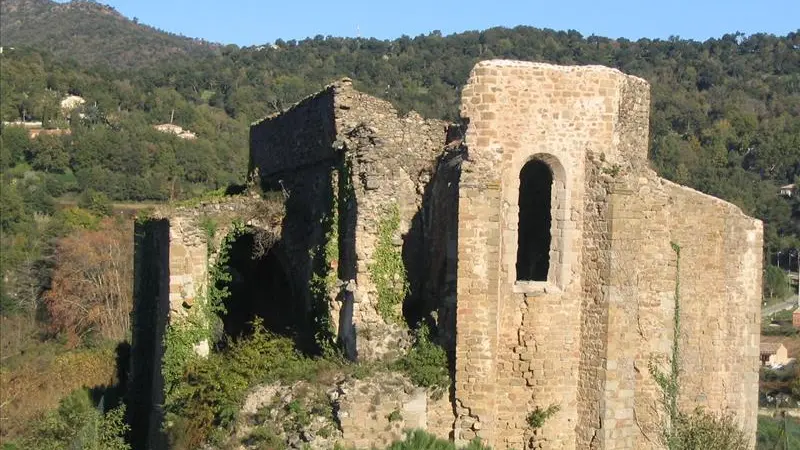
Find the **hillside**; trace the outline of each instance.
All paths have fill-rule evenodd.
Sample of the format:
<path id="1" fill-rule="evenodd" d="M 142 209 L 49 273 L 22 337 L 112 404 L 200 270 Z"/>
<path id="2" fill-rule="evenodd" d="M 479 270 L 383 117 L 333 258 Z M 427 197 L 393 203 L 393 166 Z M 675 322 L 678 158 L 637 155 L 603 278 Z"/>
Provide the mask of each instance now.
<path id="1" fill-rule="evenodd" d="M 0 56 L 0 121 L 38 122 L 35 132 L 22 126 L 0 126 L 0 326 L 5 332 L 0 334 L 0 382 L 17 400 L 0 404 L 0 417 L 14 416 L 14 423 L 0 428 L 0 441 L 50 436 L 53 429 L 70 431 L 60 438 L 67 443 L 85 423 L 98 424 L 99 416 L 87 391 L 64 397 L 61 410 L 51 410 L 63 396 L 77 387 L 106 385 L 99 392 L 112 393 L 112 348 L 124 355 L 124 344 L 114 347 L 127 335 L 131 286 L 119 289 L 108 307 L 107 289 L 88 281 L 96 272 L 130 281 L 133 239 L 127 239 L 134 224 L 116 216 L 112 202 L 139 202 L 131 210 L 149 204 L 222 194 L 231 185 L 245 182 L 249 123 L 290 105 L 340 77 L 351 77 L 358 89 L 389 100 L 402 113 L 414 108 L 424 116 L 457 121 L 460 92 L 473 65 L 481 59 L 504 58 L 567 64 L 602 64 L 645 78 L 651 85 L 650 162 L 659 175 L 737 204 L 747 213 L 765 221 L 765 262 L 793 270 L 800 241 L 800 195 L 783 197 L 777 187 L 800 180 L 800 30 L 785 36 L 729 34 L 703 42 L 680 39 L 633 41 L 526 27 L 489 29 L 443 36 L 439 33 L 388 40 L 324 37 L 243 48 L 219 46 L 166 33 L 129 20 L 111 8 L 87 0 L 61 4 L 45 0 L 0 0 L 0 42 L 7 47 Z M 227 414 L 239 404 L 242 382 L 216 382 L 232 375 L 226 359 L 214 357 L 211 366 L 200 367 L 213 383 L 200 384 L 198 402 L 223 399 L 213 408 L 189 408 L 207 420 L 222 409 Z M 113 312 L 122 325 L 112 328 L 72 307 L 77 301 L 97 312 Z M 235 387 L 231 397 L 221 397 L 203 386 Z M 12 448 L 61 448 L 50 440 Z M 83 102 L 66 111 L 62 101 L 79 96 Z M 190 426 L 189 430 L 213 430 L 213 425 Z M 105 264 L 112 253 L 120 258 L 113 265 Z M 61 371 L 62 365 L 86 370 Z M 50 380 L 46 373 L 63 374 Z"/>
<path id="2" fill-rule="evenodd" d="M 60 58 L 72 58 L 83 64 L 90 65 L 102 64 L 121 69 L 142 67 L 171 58 L 184 56 L 197 57 L 211 54 L 217 45 L 168 33 L 138 23 L 123 16 L 111 7 L 90 1 L 78 0 L 61 4 L 48 0 L 3 0 L 0 4 L 0 44 L 4 46 L 25 46 L 48 52 Z"/>

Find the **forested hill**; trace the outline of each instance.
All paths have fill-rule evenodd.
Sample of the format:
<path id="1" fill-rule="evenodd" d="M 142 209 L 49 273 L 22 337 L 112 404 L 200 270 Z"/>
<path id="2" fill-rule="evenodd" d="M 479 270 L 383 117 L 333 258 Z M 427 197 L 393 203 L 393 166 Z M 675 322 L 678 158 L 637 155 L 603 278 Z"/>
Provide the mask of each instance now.
<path id="1" fill-rule="evenodd" d="M 177 57 L 196 57 L 212 53 L 219 45 L 176 35 L 155 29 L 124 17 L 111 7 L 91 1 L 77 0 L 67 3 L 58 3 L 48 0 L 1 0 L 0 5 L 0 45 L 7 46 L 22 45 L 47 51 L 58 57 L 71 58 L 85 64 L 103 64 L 118 68 L 144 67 L 155 62 Z"/>
<path id="2" fill-rule="evenodd" d="M 95 188 L 118 200 L 154 200 L 181 197 L 244 177 L 248 123 L 287 106 L 341 76 L 352 77 L 358 88 L 390 100 L 402 110 L 414 109 L 426 116 L 456 120 L 459 93 L 471 67 L 481 59 L 508 58 L 566 64 L 604 64 L 647 79 L 652 85 L 651 142 L 650 154 L 654 168 L 663 176 L 736 203 L 748 213 L 766 220 L 768 244 L 772 249 L 795 244 L 779 237 L 791 238 L 798 233 L 793 218 L 800 210 L 797 201 L 777 196 L 777 186 L 793 182 L 800 173 L 800 32 L 784 36 L 731 34 L 701 42 L 680 39 L 632 41 L 527 27 L 499 28 L 443 36 L 436 31 L 428 35 L 387 40 L 322 37 L 243 48 L 228 46 L 190 58 L 171 59 L 134 71 L 92 69 L 64 61 L 62 48 L 19 37 L 17 50 L 2 54 L 2 120 L 45 120 L 45 127 L 72 127 L 72 134 L 55 139 L 14 140 L 14 156 L 3 156 L 5 167 L 26 164 L 47 177 L 62 179 L 54 194 Z M 3 1 L 4 11 L 14 5 L 40 18 L 30 21 L 28 35 L 37 34 L 46 14 L 29 12 L 63 7 L 97 10 L 100 6 L 83 2 L 57 6 L 43 0 Z M 65 123 L 54 102 L 68 94 L 78 94 L 87 99 L 83 119 Z M 181 140 L 152 131 L 152 125 L 171 121 L 197 134 L 197 140 Z M 147 39 L 127 43 L 137 55 L 151 55 L 161 51 Z M 101 42 L 77 40 L 75 54 L 101 54 Z M 118 27 L 132 26 L 127 20 L 108 9 Z"/>

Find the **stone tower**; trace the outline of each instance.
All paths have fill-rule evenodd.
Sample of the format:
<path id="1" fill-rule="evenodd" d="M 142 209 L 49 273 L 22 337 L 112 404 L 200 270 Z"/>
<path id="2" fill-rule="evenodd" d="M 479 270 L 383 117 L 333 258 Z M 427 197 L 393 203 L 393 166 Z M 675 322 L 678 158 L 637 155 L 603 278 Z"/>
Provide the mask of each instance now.
<path id="1" fill-rule="evenodd" d="M 463 92 L 461 114 L 469 123 L 465 141 L 469 157 L 463 164 L 459 191 L 455 438 L 465 440 L 477 435 L 500 448 L 521 447 L 527 436 L 525 419 L 528 412 L 557 403 L 561 408 L 533 438 L 547 448 L 641 449 L 651 447 L 656 427 L 654 415 L 660 395 L 647 369 L 650 362 L 669 354 L 673 337 L 676 283 L 680 282 L 681 407 L 701 406 L 734 413 L 745 430 L 754 434 L 756 426 L 762 247 L 762 225 L 731 204 L 659 178 L 647 167 L 649 87 L 645 81 L 605 67 L 564 67 L 526 62 L 488 61 L 476 65 Z"/>

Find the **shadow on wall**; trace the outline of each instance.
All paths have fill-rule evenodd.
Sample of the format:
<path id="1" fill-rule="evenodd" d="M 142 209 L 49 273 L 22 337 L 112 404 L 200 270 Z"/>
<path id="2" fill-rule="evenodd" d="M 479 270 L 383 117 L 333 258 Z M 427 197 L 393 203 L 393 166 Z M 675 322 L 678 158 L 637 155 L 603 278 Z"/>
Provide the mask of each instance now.
<path id="1" fill-rule="evenodd" d="M 338 239 L 337 245 L 338 253 L 335 263 L 336 278 L 344 283 L 338 290 L 336 301 L 341 302 L 341 307 L 338 320 L 339 324 L 337 332 L 337 344 L 342 350 L 346 358 L 352 361 L 357 361 L 356 334 L 353 322 L 354 298 L 354 289 L 357 276 L 356 238 L 356 225 L 358 210 L 355 198 L 352 174 L 352 165 L 349 160 L 343 159 L 338 162 L 336 172 L 337 177 L 336 210 L 337 223 L 332 225 L 336 226 Z M 341 153 L 347 155 L 346 150 Z"/>
<path id="2" fill-rule="evenodd" d="M 434 332 L 437 340 L 447 351 L 452 376 L 454 372 L 454 356 L 455 348 L 458 217 L 459 187 L 462 162 L 466 156 L 466 149 L 460 145 L 460 140 L 455 140 L 452 136 L 461 130 L 453 126 L 448 132 L 448 145 L 445 152 L 437 161 L 436 170 L 425 188 L 421 207 L 413 218 L 409 232 L 404 236 L 403 255 L 404 264 L 407 270 L 410 287 L 410 293 L 403 304 L 403 315 L 409 327 L 415 328 L 421 323 L 428 325 Z"/>
<path id="3" fill-rule="evenodd" d="M 341 215 L 355 215 L 354 202 L 345 202 L 339 199 L 341 187 L 334 192 L 343 172 L 341 160 L 325 160 L 314 165 L 287 172 L 263 176 L 261 185 L 264 190 L 282 192 L 285 197 L 286 212 L 281 227 L 282 233 L 279 245 L 281 266 L 288 287 L 283 291 L 292 295 L 291 308 L 279 309 L 296 317 L 295 327 L 298 345 L 307 354 L 320 354 L 325 346 L 335 346 L 334 333 L 331 327 L 329 290 L 333 281 L 355 271 L 355 261 L 344 253 L 354 253 L 354 227 L 354 221 L 341 220 Z M 340 320 L 340 327 L 352 326 L 352 302 L 344 301 L 345 307 L 350 303 L 350 316 Z M 336 241 L 329 245 L 328 240 L 337 236 L 340 244 L 337 249 Z M 340 247 L 343 255 L 336 255 Z M 263 284 L 262 280 L 255 278 L 259 284 Z M 340 328 L 340 336 L 344 335 Z"/>
<path id="4" fill-rule="evenodd" d="M 162 343 L 166 326 L 169 307 L 169 228 L 168 221 L 164 219 L 135 223 L 134 238 L 134 305 L 132 315 L 132 340 L 130 350 L 130 367 L 128 371 L 126 399 L 127 409 L 127 420 L 131 427 L 130 440 L 133 449 L 158 448 L 166 448 L 166 439 L 160 430 L 163 411 L 154 405 L 163 405 L 163 377 L 161 373 L 161 362 L 163 354 Z"/>
<path id="5" fill-rule="evenodd" d="M 276 334 L 292 338 L 299 349 L 310 350 L 308 340 L 309 326 L 306 322 L 305 308 L 294 292 L 294 288 L 286 268 L 286 258 L 280 245 L 272 245 L 261 243 L 264 238 L 258 230 L 250 230 L 234 238 L 228 251 L 227 271 L 230 276 L 230 280 L 217 282 L 217 289 L 227 289 L 229 295 L 224 301 L 225 311 L 220 314 L 222 330 L 227 337 L 236 339 L 252 334 L 252 322 L 257 317 L 261 318 L 266 329 Z M 226 344 L 226 340 L 219 340 L 218 348 Z"/>

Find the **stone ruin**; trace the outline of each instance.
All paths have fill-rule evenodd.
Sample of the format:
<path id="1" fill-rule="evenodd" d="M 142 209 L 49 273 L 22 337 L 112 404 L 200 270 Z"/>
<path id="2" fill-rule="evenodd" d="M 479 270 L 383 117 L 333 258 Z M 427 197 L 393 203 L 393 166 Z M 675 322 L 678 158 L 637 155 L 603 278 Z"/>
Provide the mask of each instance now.
<path id="1" fill-rule="evenodd" d="M 413 112 L 401 117 L 389 103 L 355 90 L 347 78 L 250 128 L 250 173 L 257 185 L 286 199 L 280 216 L 265 214 L 260 197 L 240 196 L 162 212 L 159 217 L 137 227 L 136 316 L 156 324 L 133 342 L 132 385 L 140 389 L 139 428 L 157 430 L 161 397 L 158 365 L 166 323 L 182 320 L 207 288 L 209 239 L 201 232 L 205 216 L 217 217 L 219 240 L 235 218 L 275 240 L 265 264 L 244 263 L 235 278 L 249 278 L 248 301 L 235 316 L 241 321 L 259 315 L 299 334 L 313 332 L 315 315 L 326 316 L 348 358 L 362 361 L 395 358 L 409 345 L 408 327 L 423 321 L 433 326 L 451 359 L 452 387 L 444 402 L 428 402 L 428 430 L 461 443 L 479 437 L 495 448 L 608 449 L 655 448 L 660 392 L 649 372 L 649 362 L 669 356 L 674 334 L 676 286 L 679 282 L 681 348 L 680 407 L 731 413 L 755 443 L 757 405 L 763 225 L 729 203 L 659 178 L 648 166 L 649 86 L 644 80 L 601 66 L 564 67 L 537 63 L 494 60 L 476 64 L 462 93 L 460 125 L 425 119 Z M 535 431 L 525 422 L 529 412 L 555 404 L 561 409 Z M 364 445 L 370 434 L 350 431 L 349 444 Z M 359 420 L 345 425 L 370 430 L 376 425 Z"/>

